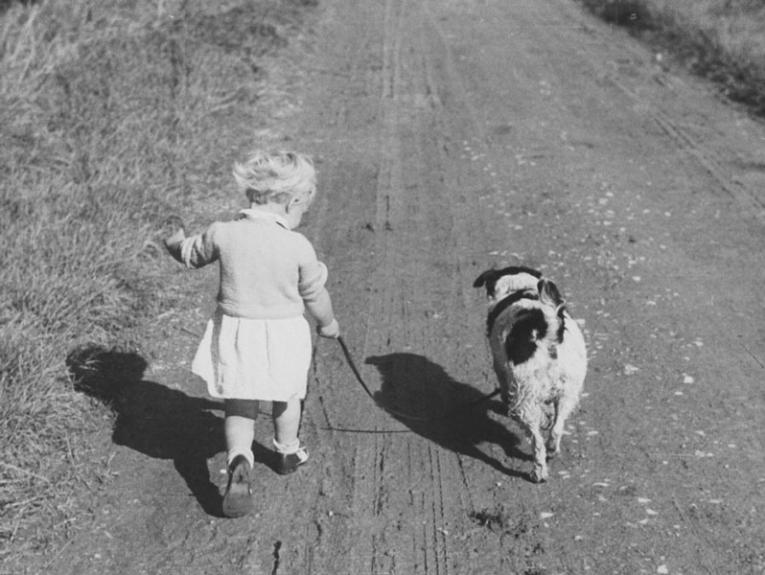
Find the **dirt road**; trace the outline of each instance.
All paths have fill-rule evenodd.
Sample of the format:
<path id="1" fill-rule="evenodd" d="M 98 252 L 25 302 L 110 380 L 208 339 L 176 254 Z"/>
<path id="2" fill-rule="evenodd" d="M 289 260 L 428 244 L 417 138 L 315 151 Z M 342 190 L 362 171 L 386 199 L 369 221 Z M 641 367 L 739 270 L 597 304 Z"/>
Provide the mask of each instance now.
<path id="1" fill-rule="evenodd" d="M 117 478 L 92 503 L 95 518 L 66 548 L 42 561 L 48 573 L 402 575 L 639 573 L 716 574 L 765 573 L 765 392 L 765 319 L 762 284 L 765 267 L 765 128 L 718 101 L 705 86 L 660 68 L 652 54 L 621 33 L 584 15 L 570 0 L 322 0 L 314 45 L 301 63 L 300 109 L 282 128 L 294 146 L 314 154 L 320 171 L 321 195 L 304 229 L 331 270 L 330 286 L 346 340 L 367 381 L 383 403 L 427 420 L 495 388 L 483 335 L 484 299 L 471 281 L 488 266 L 522 263 L 540 268 L 562 288 L 574 316 L 582 319 L 591 353 L 586 392 L 546 484 L 529 483 L 528 446 L 516 425 L 497 414 L 491 401 L 430 422 L 399 420 L 378 409 L 357 385 L 335 342 L 319 341 L 302 433 L 313 455 L 309 466 L 285 479 L 265 465 L 271 424 L 266 416 L 257 422 L 256 514 L 236 521 L 217 516 L 217 487 L 223 483 L 219 412 L 187 374 L 188 360 L 207 313 L 215 271 L 191 280 L 179 270 L 172 281 L 196 286 L 184 303 L 198 307 L 148 336 L 155 361 L 140 384 L 144 401 L 118 420 L 111 464 Z"/>

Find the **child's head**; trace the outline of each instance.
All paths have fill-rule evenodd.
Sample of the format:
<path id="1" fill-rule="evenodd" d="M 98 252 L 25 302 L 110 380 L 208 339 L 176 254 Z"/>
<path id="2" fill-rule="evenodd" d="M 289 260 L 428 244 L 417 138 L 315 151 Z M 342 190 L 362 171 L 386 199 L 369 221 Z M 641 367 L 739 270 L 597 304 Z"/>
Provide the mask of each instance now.
<path id="1" fill-rule="evenodd" d="M 295 200 L 301 200 L 310 203 L 316 187 L 316 175 L 312 160 L 308 156 L 289 151 L 270 153 L 256 150 L 245 163 L 235 163 L 233 173 L 239 187 L 244 192 L 251 203 L 259 205 L 274 203 L 286 205 Z"/>

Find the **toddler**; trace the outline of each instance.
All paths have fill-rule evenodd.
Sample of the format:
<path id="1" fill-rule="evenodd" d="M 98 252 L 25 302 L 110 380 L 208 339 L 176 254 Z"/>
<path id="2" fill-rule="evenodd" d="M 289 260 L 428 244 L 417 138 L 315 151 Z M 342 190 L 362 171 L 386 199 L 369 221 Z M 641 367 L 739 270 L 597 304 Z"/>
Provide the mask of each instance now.
<path id="1" fill-rule="evenodd" d="M 327 268 L 317 257 L 312 244 L 301 234 L 295 231 L 316 194 L 316 174 L 310 157 L 292 152 L 256 152 L 245 162 L 234 165 L 234 177 L 251 204 L 233 221 L 212 223 L 204 233 L 188 237 L 181 226 L 164 241 L 170 254 L 191 269 L 218 261 L 220 275 L 217 308 L 207 327 L 192 363 L 192 371 L 204 379 L 212 396 L 224 400 L 228 471 L 228 481 L 222 504 L 223 513 L 230 517 L 245 515 L 252 509 L 251 474 L 253 464 L 254 421 L 260 400 L 272 402 L 273 444 L 278 456 L 275 470 L 282 474 L 292 473 L 309 458 L 298 437 L 303 398 L 306 394 L 312 347 L 309 324 L 303 316 L 305 309 L 316 320 L 319 335 L 332 338 L 339 337 L 339 326 L 334 317 L 330 295 L 325 287 Z"/>

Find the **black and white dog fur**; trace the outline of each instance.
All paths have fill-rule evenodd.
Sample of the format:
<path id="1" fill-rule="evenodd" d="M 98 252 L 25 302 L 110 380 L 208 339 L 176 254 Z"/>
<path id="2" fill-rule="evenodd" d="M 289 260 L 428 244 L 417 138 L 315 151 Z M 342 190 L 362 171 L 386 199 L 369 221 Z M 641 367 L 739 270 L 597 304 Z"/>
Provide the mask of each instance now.
<path id="1" fill-rule="evenodd" d="M 586 347 L 581 330 L 566 309 L 564 300 L 554 283 L 542 277 L 541 272 L 524 266 L 487 270 L 475 280 L 474 287 L 485 287 L 489 303 L 487 323 L 487 333 L 503 401 L 509 414 L 515 418 L 529 435 L 533 452 L 534 468 L 530 478 L 535 482 L 546 481 L 548 476 L 547 457 L 558 453 L 566 419 L 578 405 L 587 369 Z M 547 421 L 547 411 L 552 413 L 552 425 L 546 443 L 542 435 Z"/>

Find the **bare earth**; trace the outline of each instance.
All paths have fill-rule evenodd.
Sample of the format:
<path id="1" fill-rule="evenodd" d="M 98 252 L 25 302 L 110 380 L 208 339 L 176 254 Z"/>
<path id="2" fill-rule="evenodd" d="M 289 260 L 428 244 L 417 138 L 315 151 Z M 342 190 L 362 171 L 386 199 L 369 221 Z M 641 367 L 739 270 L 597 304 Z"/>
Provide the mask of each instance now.
<path id="1" fill-rule="evenodd" d="M 321 0 L 311 42 L 291 54 L 302 72 L 291 84 L 296 109 L 273 126 L 272 139 L 315 155 L 320 172 L 320 196 L 303 230 L 331 269 L 330 288 L 350 351 L 380 402 L 428 421 L 395 418 L 378 408 L 355 381 L 336 342 L 319 340 L 301 435 L 312 453 L 309 465 L 285 479 L 269 467 L 270 418 L 257 420 L 255 515 L 236 520 L 219 517 L 219 492 L 225 479 L 220 411 L 187 369 L 214 295 L 215 270 L 193 273 L 170 267 L 168 280 L 184 290 L 178 309 L 146 332 L 148 368 L 121 409 L 107 458 L 114 480 L 84 504 L 94 516 L 60 552 L 28 564 L 27 573 L 85 574 L 431 574 L 765 574 L 765 319 L 762 282 L 765 278 L 765 128 L 719 100 L 706 85 L 660 67 L 652 53 L 620 32 L 590 18 L 569 0 Z M 498 414 L 494 401 L 459 409 L 496 386 L 484 337 L 485 301 L 472 280 L 487 267 L 522 263 L 538 267 L 557 283 L 585 328 L 591 367 L 583 396 L 546 484 L 531 484 L 528 444 L 515 424 Z M 220 198 L 195 208 L 199 225 L 223 211 Z"/>

